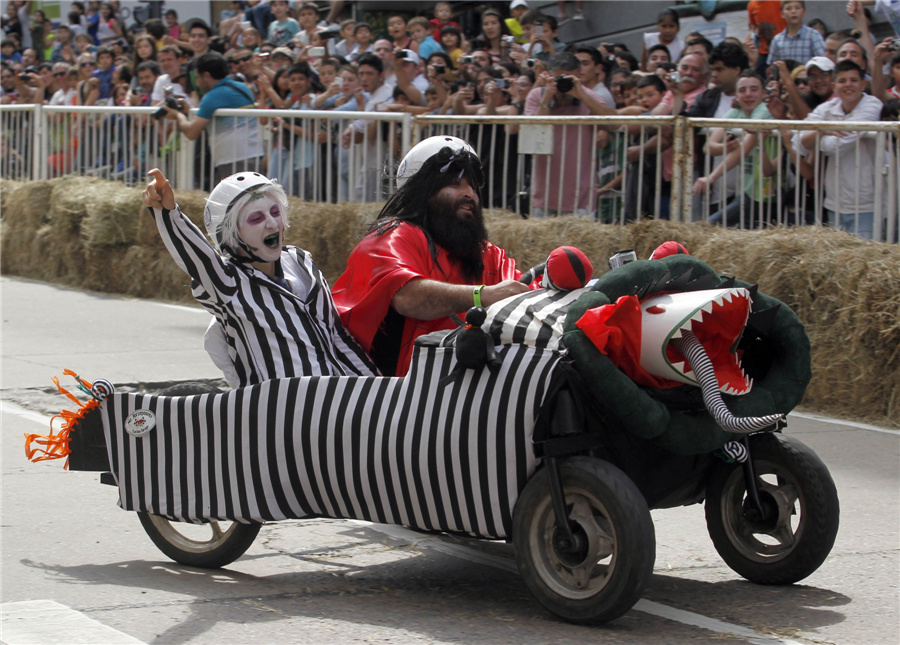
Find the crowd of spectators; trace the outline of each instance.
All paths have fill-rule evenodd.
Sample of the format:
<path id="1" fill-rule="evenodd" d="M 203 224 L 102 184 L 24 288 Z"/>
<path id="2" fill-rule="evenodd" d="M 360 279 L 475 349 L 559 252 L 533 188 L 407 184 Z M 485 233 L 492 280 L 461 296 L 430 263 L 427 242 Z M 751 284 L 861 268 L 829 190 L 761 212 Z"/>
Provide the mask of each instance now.
<path id="1" fill-rule="evenodd" d="M 684 115 L 708 118 L 794 120 L 896 120 L 900 101 L 900 41 L 897 33 L 877 43 L 870 30 L 871 11 L 900 31 L 898 4 L 887 0 L 850 0 L 846 5 L 848 28 L 832 32 L 798 0 L 752 0 L 748 6 L 748 31 L 714 44 L 698 33 L 682 33 L 678 12 L 665 9 L 638 54 L 621 43 L 564 43 L 559 21 L 520 0 L 456 7 L 450 1 L 385 15 L 384 29 L 347 19 L 352 3 L 333 1 L 326 8 L 310 2 L 233 2 L 214 27 L 195 19 L 181 23 L 176 9 L 127 29 L 117 2 L 74 2 L 56 27 L 30 0 L 8 1 L 3 23 L 0 104 L 168 106 L 156 145 L 173 147 L 176 130 L 196 140 L 215 118 L 214 135 L 197 156 L 218 177 L 249 166 L 279 178 L 290 194 L 367 201 L 383 198 L 383 170 L 402 156 L 397 128 L 385 128 L 375 120 L 344 120 L 339 132 L 310 119 L 215 117 L 217 108 L 243 108 L 471 115 L 475 117 L 465 133 L 479 150 L 488 173 L 487 201 L 538 216 L 566 212 L 607 221 L 635 218 L 638 203 L 645 214 L 668 218 L 673 164 L 672 128 L 557 127 L 553 155 L 539 155 L 517 162 L 518 125 L 478 124 L 479 115 Z M 720 127 L 696 132 L 694 219 L 761 224 L 779 190 L 805 191 L 800 218 L 811 222 L 824 214 L 812 212 L 816 187 L 824 186 L 826 219 L 871 237 L 872 175 L 867 171 L 852 181 L 835 169 L 859 154 L 877 164 L 879 154 L 872 137 L 783 129 L 774 124 L 770 131 Z M 58 129 L 48 164 L 64 173 L 76 154 L 86 155 L 106 167 L 115 156 L 119 173 L 138 173 L 143 153 L 133 128 L 154 123 L 147 117 L 105 115 L 91 125 L 107 135 L 97 145 Z M 321 167 L 327 160 L 334 166 L 327 192 Z M 578 2 L 571 20 L 586 20 Z M 566 16 L 566 2 L 558 2 L 558 15 Z M 6 153 L 10 150 L 9 133 L 3 132 Z"/>

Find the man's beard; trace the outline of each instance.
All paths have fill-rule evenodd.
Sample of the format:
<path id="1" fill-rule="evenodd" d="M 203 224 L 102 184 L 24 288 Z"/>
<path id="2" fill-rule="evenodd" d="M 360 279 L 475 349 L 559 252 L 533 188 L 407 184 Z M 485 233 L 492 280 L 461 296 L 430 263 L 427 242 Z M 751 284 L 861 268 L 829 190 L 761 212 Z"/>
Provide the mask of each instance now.
<path id="1" fill-rule="evenodd" d="M 482 256 L 487 240 L 487 233 L 480 204 L 476 204 L 470 217 L 461 217 L 457 215 L 460 205 L 471 200 L 464 198 L 452 202 L 435 196 L 428 202 L 427 230 L 437 245 L 445 249 L 452 258 L 459 263 L 462 273 L 466 278 L 476 282 L 482 279 L 484 268 Z"/>

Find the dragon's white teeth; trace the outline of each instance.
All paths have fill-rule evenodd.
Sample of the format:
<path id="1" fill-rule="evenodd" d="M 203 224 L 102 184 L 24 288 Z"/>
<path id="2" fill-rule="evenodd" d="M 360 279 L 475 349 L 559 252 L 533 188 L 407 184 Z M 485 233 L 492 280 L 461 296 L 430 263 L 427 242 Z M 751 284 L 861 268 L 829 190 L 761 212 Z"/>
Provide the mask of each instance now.
<path id="1" fill-rule="evenodd" d="M 674 340 L 679 339 L 682 337 L 682 329 L 680 328 L 676 329 L 672 336 L 670 340 Z"/>
<path id="2" fill-rule="evenodd" d="M 721 295 L 718 297 L 714 298 L 712 302 L 721 307 L 725 305 L 724 304 L 726 300 L 727 292 L 725 294 Z"/>
<path id="3" fill-rule="evenodd" d="M 685 364 L 684 362 L 677 362 L 672 364 L 672 367 L 682 374 L 684 374 Z"/>
<path id="4" fill-rule="evenodd" d="M 702 324 L 703 320 L 704 311 L 701 307 L 690 319 L 698 322 Z"/>
<path id="5" fill-rule="evenodd" d="M 710 301 L 704 305 L 701 309 L 703 311 L 707 313 L 712 313 L 714 304 L 715 304 L 714 301 Z"/>
<path id="6" fill-rule="evenodd" d="M 723 300 L 724 300 L 730 303 L 732 300 L 733 292 L 730 290 L 724 292 L 722 296 Z"/>
<path id="7" fill-rule="evenodd" d="M 692 321 L 693 320 L 689 319 L 680 327 L 679 332 L 685 332 L 692 331 Z"/>

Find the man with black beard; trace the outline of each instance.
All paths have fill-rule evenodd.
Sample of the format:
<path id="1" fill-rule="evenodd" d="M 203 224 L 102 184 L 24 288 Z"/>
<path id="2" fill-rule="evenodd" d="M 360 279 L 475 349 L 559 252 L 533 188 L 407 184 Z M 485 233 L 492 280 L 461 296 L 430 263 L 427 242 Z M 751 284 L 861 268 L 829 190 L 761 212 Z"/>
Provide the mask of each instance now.
<path id="1" fill-rule="evenodd" d="M 485 306 L 529 289 L 517 281 L 521 277 L 514 260 L 487 240 L 479 193 L 484 181 L 481 163 L 471 146 L 459 138 L 435 135 L 414 146 L 403 159 L 397 171 L 398 191 L 389 199 L 368 232 L 349 257 L 346 270 L 331 289 L 342 322 L 372 358 L 383 374 L 402 376 L 408 371 L 415 338 L 424 334 L 457 326 L 449 316 L 463 313 L 474 305 Z"/>

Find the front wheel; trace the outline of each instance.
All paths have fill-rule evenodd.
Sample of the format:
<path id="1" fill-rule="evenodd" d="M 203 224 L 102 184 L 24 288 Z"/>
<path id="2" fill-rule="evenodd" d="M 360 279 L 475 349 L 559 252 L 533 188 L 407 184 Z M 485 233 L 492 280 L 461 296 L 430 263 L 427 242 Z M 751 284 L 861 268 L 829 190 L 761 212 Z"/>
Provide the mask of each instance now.
<path id="1" fill-rule="evenodd" d="M 262 525 L 256 522 L 245 524 L 233 522 L 229 525 L 215 521 L 197 525 L 188 523 L 174 522 L 160 516 L 144 512 L 138 512 L 138 516 L 145 531 L 156 546 L 167 556 L 173 560 L 184 565 L 205 568 L 220 568 L 233 562 L 243 555 L 253 542 L 260 530 Z M 204 383 L 187 382 L 169 387 L 161 392 L 160 396 L 185 396 L 209 393 L 213 394 L 222 392 L 213 386 Z"/>
<path id="2" fill-rule="evenodd" d="M 822 564 L 833 546 L 839 525 L 839 502 L 835 486 L 826 466 L 812 449 L 793 437 L 766 433 L 752 436 L 750 452 L 758 482 L 759 499 L 764 512 L 762 517 L 748 498 L 743 470 L 738 464 L 722 464 L 713 471 L 708 482 L 705 509 L 708 531 L 717 551 L 729 567 L 744 578 L 759 584 L 779 585 L 792 584 L 810 575 Z"/>
<path id="3" fill-rule="evenodd" d="M 645 500 L 631 480 L 620 470 L 607 462 L 595 458 L 573 457 L 559 463 L 567 513 L 576 541 L 576 548 L 564 548 L 562 532 L 557 524 L 551 497 L 548 468 L 539 470 L 527 484 L 516 504 L 513 520 L 513 540 L 520 572 L 531 592 L 545 608 L 562 618 L 575 623 L 592 624 L 610 621 L 624 614 L 638 601 L 649 582 L 655 561 L 655 537 L 653 523 Z"/>

